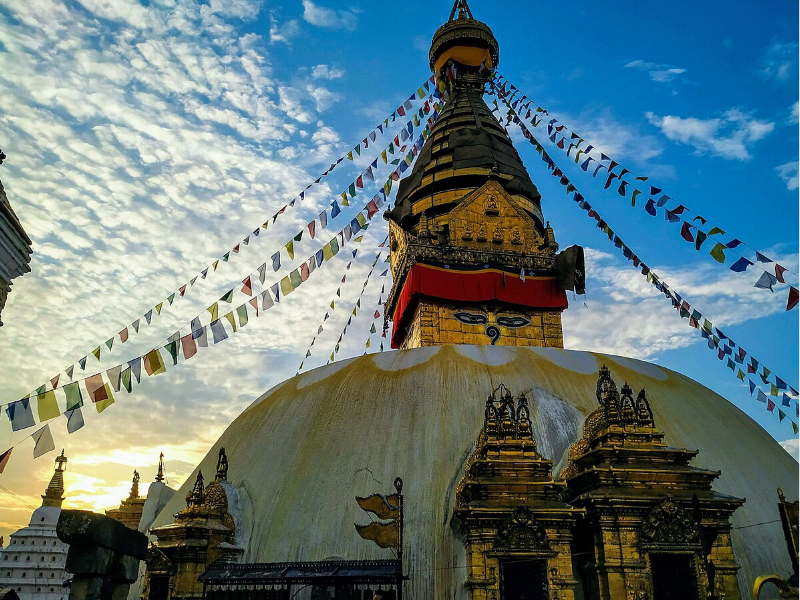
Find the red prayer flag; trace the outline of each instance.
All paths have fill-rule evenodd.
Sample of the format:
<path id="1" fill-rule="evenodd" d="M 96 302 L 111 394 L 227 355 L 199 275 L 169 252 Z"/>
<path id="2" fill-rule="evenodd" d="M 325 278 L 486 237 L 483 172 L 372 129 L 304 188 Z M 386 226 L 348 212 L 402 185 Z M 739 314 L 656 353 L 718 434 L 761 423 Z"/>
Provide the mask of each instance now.
<path id="1" fill-rule="evenodd" d="M 248 295 L 252 295 L 252 291 L 251 278 L 252 277 L 248 276 L 242 281 L 243 285 L 241 291 Z"/>
<path id="2" fill-rule="evenodd" d="M 240 245 L 238 243 L 237 245 L 232 248 L 234 249 L 232 249 L 234 253 L 238 253 Z"/>
<path id="3" fill-rule="evenodd" d="M 681 230 L 681 234 L 682 238 L 689 242 L 693 242 L 694 238 L 691 232 L 692 227 L 688 222 L 684 221 Z"/>
<path id="4" fill-rule="evenodd" d="M 767 410 L 771 412 L 773 412 L 776 405 L 775 404 L 771 399 L 768 399 L 767 402 Z"/>
<path id="5" fill-rule="evenodd" d="M 377 309 L 374 314 L 374 319 L 378 319 L 380 317 L 380 313 Z"/>
<path id="6" fill-rule="evenodd" d="M 396 111 L 399 116 L 405 116 L 405 108 L 401 105 Z"/>
<path id="7" fill-rule="evenodd" d="M 185 284 L 179 288 L 179 295 L 183 297 L 185 293 L 186 289 L 187 286 Z"/>
<path id="8" fill-rule="evenodd" d="M 300 273 L 301 281 L 305 282 L 308 279 L 309 275 L 309 268 L 307 263 L 303 263 L 300 268 Z"/>
<path id="9" fill-rule="evenodd" d="M 86 388 L 89 395 L 94 403 L 107 399 L 108 397 L 105 384 L 100 373 L 87 378 L 85 381 Z"/>
<path id="10" fill-rule="evenodd" d="M 0 455 L 0 474 L 2 474 L 5 468 L 9 461 L 13 448 L 10 448 L 6 451 Z"/>
<path id="11" fill-rule="evenodd" d="M 128 339 L 129 338 L 128 331 L 127 327 L 125 328 L 119 332 L 119 336 L 122 343 L 125 343 Z"/>
<path id="12" fill-rule="evenodd" d="M 367 205 L 367 207 L 369 219 L 371 219 L 378 211 L 379 210 L 374 200 L 371 200 Z"/>
<path id="13" fill-rule="evenodd" d="M 54 390 L 57 387 L 60 376 L 60 374 L 58 374 L 50 380 L 51 385 Z"/>
<path id="14" fill-rule="evenodd" d="M 784 273 L 787 269 L 781 265 L 776 263 L 775 266 L 775 273 L 777 280 L 781 283 L 785 283 L 785 281 L 783 275 Z"/>
<path id="15" fill-rule="evenodd" d="M 308 229 L 311 239 L 315 239 L 315 226 L 316 220 L 312 221 L 308 224 Z"/>
<path id="16" fill-rule="evenodd" d="M 363 176 L 361 175 L 360 174 L 356 180 L 355 184 L 357 188 L 363 188 Z"/>
<path id="17" fill-rule="evenodd" d="M 790 286 L 788 297 L 787 306 L 786 310 L 789 311 L 797 306 L 800 295 L 797 288 Z"/>
<path id="18" fill-rule="evenodd" d="M 256 317 L 260 316 L 259 315 L 259 308 L 258 303 L 259 299 L 260 298 L 256 297 L 250 299 L 249 302 L 254 308 L 256 313 Z"/>
<path id="19" fill-rule="evenodd" d="M 184 358 L 186 360 L 187 360 L 194 356 L 197 352 L 197 346 L 192 334 L 191 333 L 186 335 L 181 338 L 181 342 Z"/>

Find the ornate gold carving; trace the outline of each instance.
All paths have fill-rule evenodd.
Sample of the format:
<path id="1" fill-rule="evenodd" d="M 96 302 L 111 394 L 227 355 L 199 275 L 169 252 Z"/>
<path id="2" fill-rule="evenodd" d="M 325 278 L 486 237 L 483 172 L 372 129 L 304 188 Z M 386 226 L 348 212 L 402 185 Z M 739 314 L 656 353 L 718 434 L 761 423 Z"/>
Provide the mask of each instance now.
<path id="1" fill-rule="evenodd" d="M 512 551 L 548 551 L 550 547 L 545 530 L 536 518 L 534 512 L 526 506 L 520 506 L 515 509 L 502 526 L 498 533 L 495 543 L 495 550 L 507 552 Z"/>
<path id="2" fill-rule="evenodd" d="M 491 216 L 495 216 L 499 215 L 499 209 L 496 197 L 494 195 L 490 195 L 487 201 L 485 210 L 485 214 Z"/>
<path id="3" fill-rule="evenodd" d="M 461 239 L 465 241 L 472 241 L 474 237 L 473 232 L 472 226 L 470 223 L 466 223 L 464 227 L 463 233 Z"/>
<path id="4" fill-rule="evenodd" d="M 699 545 L 699 530 L 694 518 L 669 494 L 666 499 L 654 508 L 647 516 L 641 526 L 641 536 L 642 544 L 648 546 L 674 546 Z"/>
<path id="5" fill-rule="evenodd" d="M 494 228 L 492 238 L 492 242 L 496 244 L 501 244 L 504 242 L 503 229 L 500 225 Z"/>
<path id="6" fill-rule="evenodd" d="M 511 232 L 511 243 L 514 245 L 523 245 L 524 241 L 520 229 L 515 227 Z"/>
<path id="7" fill-rule="evenodd" d="M 486 242 L 487 240 L 486 227 L 482 223 L 479 227 L 478 232 L 476 237 L 476 241 L 481 242 Z"/>

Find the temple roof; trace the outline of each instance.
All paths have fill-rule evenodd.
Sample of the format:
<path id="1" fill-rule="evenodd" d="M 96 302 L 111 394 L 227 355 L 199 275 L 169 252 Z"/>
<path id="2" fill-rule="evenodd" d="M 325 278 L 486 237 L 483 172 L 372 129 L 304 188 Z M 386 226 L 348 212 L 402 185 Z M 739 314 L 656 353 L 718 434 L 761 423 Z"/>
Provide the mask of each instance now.
<path id="1" fill-rule="evenodd" d="M 508 193 L 528 200 L 520 204 L 536 219 L 539 226 L 543 225 L 540 203 L 541 194 L 531 180 L 510 138 L 484 102 L 482 90 L 472 86 L 458 85 L 434 126 L 416 161 L 411 173 L 400 182 L 395 206 L 386 216 L 406 228 L 412 227 L 419 221 L 419 203 L 430 217 L 448 212 L 457 205 L 459 200 L 485 183 L 491 177 L 496 178 Z M 449 201 L 441 201 L 449 196 Z"/>

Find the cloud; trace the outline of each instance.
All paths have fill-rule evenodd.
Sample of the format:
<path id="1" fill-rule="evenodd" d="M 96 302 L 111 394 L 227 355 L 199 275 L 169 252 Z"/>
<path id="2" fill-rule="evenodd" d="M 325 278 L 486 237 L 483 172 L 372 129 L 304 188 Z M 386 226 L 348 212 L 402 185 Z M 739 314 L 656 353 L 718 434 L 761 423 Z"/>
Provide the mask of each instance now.
<path id="1" fill-rule="evenodd" d="M 291 40 L 299 35 L 300 31 L 300 27 L 299 22 L 295 19 L 288 20 L 280 24 L 273 12 L 270 15 L 270 27 L 269 29 L 270 43 L 275 44 L 280 42 L 288 44 Z"/>
<path id="2" fill-rule="evenodd" d="M 678 76 L 686 72 L 686 69 L 680 68 L 665 64 L 659 64 L 640 60 L 636 60 L 626 63 L 624 68 L 631 68 L 648 73 L 652 81 L 663 83 L 671 83 L 675 81 Z"/>
<path id="3" fill-rule="evenodd" d="M 790 42 L 774 41 L 769 45 L 760 61 L 760 73 L 764 78 L 781 83 L 785 83 L 796 79 L 797 71 L 797 64 L 798 44 L 795 42 Z"/>
<path id="4" fill-rule="evenodd" d="M 342 10 L 323 7 L 313 3 L 311 0 L 303 0 L 303 6 L 304 8 L 303 17 L 306 22 L 319 27 L 352 31 L 356 29 L 358 25 L 358 16 L 359 10 L 352 8 Z"/>
<path id="5" fill-rule="evenodd" d="M 622 257 L 586 247 L 587 297 L 586 306 L 575 306 L 563 314 L 565 346 L 571 349 L 598 351 L 638 357 L 648 361 L 663 352 L 698 343 L 698 332 L 687 325 L 688 321 L 678 317 L 670 302 Z M 714 323 L 719 329 L 784 311 L 783 301 L 752 287 L 751 278 L 732 276 L 728 270 L 720 270 L 711 264 L 693 265 L 680 268 L 651 266 L 661 279 L 705 314 L 712 315 Z M 797 255 L 777 258 L 783 263 L 796 264 Z"/>
<path id="6" fill-rule="evenodd" d="M 335 67 L 330 67 L 324 64 L 313 66 L 312 70 L 312 74 L 314 78 L 333 80 L 342 78 L 345 74 L 345 70 Z"/>
<path id="7" fill-rule="evenodd" d="M 800 462 L 800 439 L 796 438 L 792 438 L 787 440 L 780 442 L 781 446 L 796 460 Z"/>
<path id="8" fill-rule="evenodd" d="M 646 116 L 651 124 L 659 128 L 666 137 L 672 141 L 692 146 L 698 154 L 710 154 L 728 159 L 749 160 L 751 156 L 748 145 L 761 140 L 772 132 L 776 125 L 772 122 L 759 120 L 735 107 L 726 111 L 720 118 L 702 119 L 692 117 L 686 118 L 671 115 L 659 116 L 647 111 Z"/>
<path id="9" fill-rule="evenodd" d="M 798 175 L 798 161 L 797 160 L 777 166 L 776 169 L 780 178 L 784 181 L 788 190 L 791 191 L 797 190 L 800 186 Z"/>

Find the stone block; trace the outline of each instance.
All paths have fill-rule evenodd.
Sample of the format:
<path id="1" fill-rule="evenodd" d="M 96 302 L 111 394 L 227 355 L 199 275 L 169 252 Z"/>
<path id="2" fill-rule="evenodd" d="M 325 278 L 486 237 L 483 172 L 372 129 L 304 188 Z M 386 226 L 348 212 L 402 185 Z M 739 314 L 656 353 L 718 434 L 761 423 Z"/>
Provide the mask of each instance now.
<path id="1" fill-rule="evenodd" d="M 97 546 L 108 549 L 127 556 L 131 556 L 140 560 L 145 559 L 147 548 L 147 538 L 144 534 L 130 529 L 123 524 L 107 516 L 88 511 L 70 510 L 62 510 L 57 525 L 57 534 L 60 540 L 71 545 L 92 546 Z"/>

